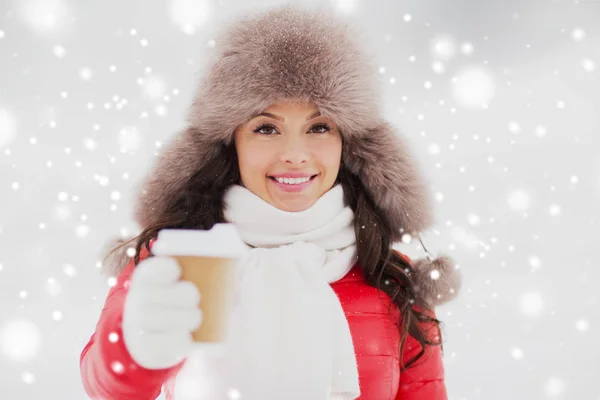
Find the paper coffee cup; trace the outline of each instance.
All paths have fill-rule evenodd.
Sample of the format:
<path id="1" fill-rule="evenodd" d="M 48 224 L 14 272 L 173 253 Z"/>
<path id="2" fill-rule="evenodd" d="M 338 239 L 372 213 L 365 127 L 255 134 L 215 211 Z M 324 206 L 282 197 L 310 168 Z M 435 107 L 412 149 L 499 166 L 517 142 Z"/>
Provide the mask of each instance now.
<path id="1" fill-rule="evenodd" d="M 164 229 L 159 231 L 157 239 L 152 248 L 152 253 L 158 256 L 170 256 L 177 260 L 181 268 L 181 280 L 187 280 L 193 282 L 197 287 L 201 296 L 200 307 L 203 313 L 202 325 L 191 334 L 195 342 L 208 343 L 221 343 L 225 341 L 234 297 L 235 282 L 237 273 L 237 261 L 248 249 L 247 245 L 243 242 L 235 226 L 229 223 L 217 223 L 209 230 L 179 229 Z"/>

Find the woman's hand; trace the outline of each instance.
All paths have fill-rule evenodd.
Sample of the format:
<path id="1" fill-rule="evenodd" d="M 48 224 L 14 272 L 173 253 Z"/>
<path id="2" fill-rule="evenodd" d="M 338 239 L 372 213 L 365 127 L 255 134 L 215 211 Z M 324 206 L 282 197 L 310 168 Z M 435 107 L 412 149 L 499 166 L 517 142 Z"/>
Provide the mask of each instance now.
<path id="1" fill-rule="evenodd" d="M 181 269 L 176 259 L 169 257 L 154 257 L 146 258 L 138 264 L 131 278 L 124 308 L 122 329 L 124 342 L 133 359 L 141 366 L 148 369 L 159 369 L 172 367 L 185 359 L 193 343 L 190 333 L 201 325 L 202 313 L 199 307 L 200 294 L 194 283 L 179 280 Z"/>

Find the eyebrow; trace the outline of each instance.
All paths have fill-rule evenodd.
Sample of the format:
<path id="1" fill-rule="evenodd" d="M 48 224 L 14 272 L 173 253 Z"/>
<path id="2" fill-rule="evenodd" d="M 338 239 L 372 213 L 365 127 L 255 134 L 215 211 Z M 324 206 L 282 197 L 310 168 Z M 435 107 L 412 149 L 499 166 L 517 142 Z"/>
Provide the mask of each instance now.
<path id="1" fill-rule="evenodd" d="M 281 122 L 285 121 L 283 120 L 285 119 L 281 117 L 267 112 L 263 112 L 259 114 L 258 114 L 253 118 L 255 118 L 259 116 L 266 116 L 277 120 Z M 318 110 L 317 112 L 308 117 L 307 117 L 306 121 L 310 120 L 317 117 L 321 115 L 321 114 Z"/>

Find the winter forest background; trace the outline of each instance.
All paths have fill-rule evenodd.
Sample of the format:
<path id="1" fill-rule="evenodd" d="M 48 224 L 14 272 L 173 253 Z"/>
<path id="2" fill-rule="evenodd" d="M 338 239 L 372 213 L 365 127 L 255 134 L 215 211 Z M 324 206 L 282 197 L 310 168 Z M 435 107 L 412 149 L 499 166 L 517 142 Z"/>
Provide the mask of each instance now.
<path id="1" fill-rule="evenodd" d="M 465 284 L 458 299 L 436 310 L 444 324 L 446 382 L 451 400 L 548 399 L 600 400 L 600 304 L 599 300 L 600 266 L 597 255 L 600 237 L 600 0 L 476 1 L 360 1 L 328 2 L 364 29 L 377 61 L 387 118 L 408 138 L 429 179 L 436 202 L 436 226 L 422 236 L 431 253 L 448 253 L 459 263 Z M 146 1 L 1 0 L 0 5 L 0 391 L 5 399 L 86 399 L 79 376 L 79 355 L 94 330 L 111 282 L 99 274 L 100 247 L 109 236 L 134 234 L 138 229 L 131 216 L 134 190 L 163 144 L 182 127 L 207 52 L 214 44 L 215 28 L 242 13 L 283 3 L 279 1 L 156 0 Z M 411 257 L 423 257 L 418 241 L 396 245 Z"/>

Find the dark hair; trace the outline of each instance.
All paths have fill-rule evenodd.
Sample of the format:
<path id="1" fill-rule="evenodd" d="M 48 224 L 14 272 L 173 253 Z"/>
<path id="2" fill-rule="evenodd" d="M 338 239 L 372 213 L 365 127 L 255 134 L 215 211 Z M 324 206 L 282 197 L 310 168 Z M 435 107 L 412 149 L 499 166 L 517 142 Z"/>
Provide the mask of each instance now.
<path id="1" fill-rule="evenodd" d="M 413 366 L 425 352 L 427 346 L 442 346 L 440 321 L 426 313 L 433 310 L 424 299 L 419 298 L 415 290 L 411 265 L 392 249 L 390 239 L 393 227 L 389 226 L 385 216 L 369 196 L 359 178 L 346 169 L 342 163 L 336 182 L 342 184 L 346 201 L 354 212 L 354 222 L 358 259 L 359 264 L 368 284 L 386 293 L 397 307 L 401 317 L 398 322 L 398 328 L 401 334 L 399 356 L 403 371 Z M 165 228 L 178 229 L 211 229 L 215 223 L 226 222 L 223 213 L 224 204 L 223 199 L 226 189 L 233 184 L 241 184 L 236 150 L 233 143 L 229 144 L 222 143 L 218 156 L 208 163 L 205 168 L 196 172 L 167 207 L 164 219 L 151 226 L 145 227 L 138 236 L 117 246 L 105 258 L 130 243 L 135 242 L 134 265 L 139 264 L 142 246 L 151 254 L 150 241 L 157 237 L 158 231 Z M 402 365 L 404 346 L 409 334 L 421 344 L 421 351 L 404 365 Z M 436 331 L 436 335 L 429 335 L 428 328 L 426 332 L 420 323 L 431 323 Z M 431 336 L 436 337 L 437 341 L 431 340 Z"/>

